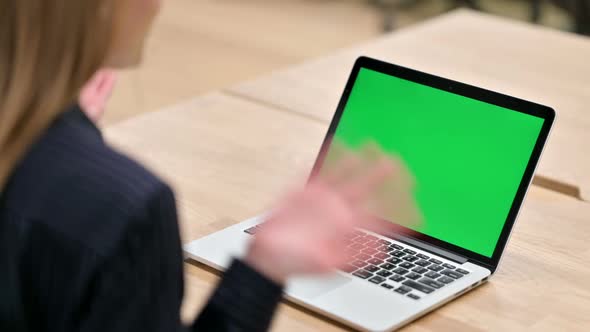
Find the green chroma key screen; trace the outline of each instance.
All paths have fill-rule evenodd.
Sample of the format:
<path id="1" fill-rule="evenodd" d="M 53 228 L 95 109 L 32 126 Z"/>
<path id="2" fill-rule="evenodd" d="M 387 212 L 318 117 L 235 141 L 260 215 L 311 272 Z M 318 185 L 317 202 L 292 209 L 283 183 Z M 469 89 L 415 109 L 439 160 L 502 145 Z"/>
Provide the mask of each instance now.
<path id="1" fill-rule="evenodd" d="M 403 160 L 414 178 L 413 196 L 424 220 L 413 230 L 488 257 L 492 256 L 498 240 L 544 122 L 541 118 L 507 109 L 367 69 L 361 68 L 351 92 L 335 134 L 335 138 L 351 148 L 359 148 L 370 140 L 378 143 L 382 149 Z"/>

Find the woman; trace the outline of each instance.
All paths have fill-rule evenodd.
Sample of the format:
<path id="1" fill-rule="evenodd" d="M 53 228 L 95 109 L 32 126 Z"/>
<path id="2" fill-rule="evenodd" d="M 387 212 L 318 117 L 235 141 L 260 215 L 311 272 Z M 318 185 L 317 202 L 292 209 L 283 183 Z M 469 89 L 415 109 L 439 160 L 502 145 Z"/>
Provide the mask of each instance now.
<path id="1" fill-rule="evenodd" d="M 182 331 L 179 313 L 183 292 L 182 258 L 174 196 L 168 186 L 138 164 L 112 149 L 102 140 L 100 132 L 93 122 L 97 113 L 90 108 L 85 113 L 75 102 L 85 82 L 101 67 L 126 68 L 140 63 L 144 40 L 160 4 L 158 0 L 0 0 L 0 331 Z M 365 221 L 362 204 L 372 190 L 392 170 L 388 161 L 381 162 L 363 175 L 350 176 L 358 163 L 353 160 L 328 179 L 315 179 L 305 188 L 285 196 L 254 240 L 244 258 L 233 262 L 197 320 L 187 329 L 210 331 L 261 331 L 267 329 L 287 278 L 294 275 L 327 272 L 343 264 L 347 257 L 337 250 L 346 234 L 352 231 L 357 223 Z"/>

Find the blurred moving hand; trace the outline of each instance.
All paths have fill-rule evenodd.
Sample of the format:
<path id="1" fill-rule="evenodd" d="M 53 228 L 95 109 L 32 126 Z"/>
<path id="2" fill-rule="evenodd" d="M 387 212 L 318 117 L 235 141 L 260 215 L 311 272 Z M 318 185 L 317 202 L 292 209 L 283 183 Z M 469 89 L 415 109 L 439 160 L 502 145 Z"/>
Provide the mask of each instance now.
<path id="1" fill-rule="evenodd" d="M 79 103 L 81 108 L 90 119 L 95 122 L 99 121 L 104 113 L 106 106 L 114 88 L 117 78 L 117 74 L 115 71 L 108 69 L 102 69 L 97 71 L 81 90 L 79 98 Z"/>
<path id="2" fill-rule="evenodd" d="M 321 171 L 322 176 L 328 176 L 336 171 L 343 160 L 351 160 L 351 153 L 356 161 L 356 167 L 348 169 L 349 176 L 366 173 L 374 163 L 383 158 L 389 159 L 395 170 L 367 197 L 366 207 L 373 215 L 401 226 L 412 229 L 421 226 L 424 219 L 414 193 L 416 184 L 416 178 L 401 156 L 391 151 L 384 152 L 375 142 L 368 142 L 355 150 L 338 141 L 333 141 L 326 157 Z M 398 228 L 398 232 L 403 231 Z"/>
<path id="3" fill-rule="evenodd" d="M 373 218 L 377 202 L 386 202 L 375 197 L 384 192 L 381 188 L 395 179 L 394 174 L 400 168 L 392 158 L 371 148 L 371 155 L 350 150 L 339 155 L 338 162 L 330 163 L 328 171 L 315 176 L 304 189 L 292 193 L 283 200 L 257 232 L 246 257 L 246 262 L 268 277 L 279 283 L 284 283 L 289 276 L 327 273 L 344 265 L 349 260 L 344 251 L 346 235 L 354 232 L 356 227 L 371 228 L 370 224 L 376 224 Z"/>

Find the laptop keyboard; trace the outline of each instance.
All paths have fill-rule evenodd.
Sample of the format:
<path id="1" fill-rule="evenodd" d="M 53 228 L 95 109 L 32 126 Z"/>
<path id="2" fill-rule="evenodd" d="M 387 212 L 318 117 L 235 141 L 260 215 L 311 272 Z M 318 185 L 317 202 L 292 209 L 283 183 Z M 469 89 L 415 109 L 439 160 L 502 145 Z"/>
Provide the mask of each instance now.
<path id="1" fill-rule="evenodd" d="M 353 258 L 341 270 L 347 273 L 381 287 L 385 290 L 405 296 L 412 299 L 417 300 L 440 289 L 471 272 L 458 268 L 454 265 L 422 253 L 418 253 L 408 247 L 392 241 L 382 239 L 362 231 L 357 230 L 346 239 L 347 246 L 346 250 L 348 255 Z M 258 225 L 245 230 L 247 234 L 254 235 L 261 225 Z"/>
<path id="2" fill-rule="evenodd" d="M 470 272 L 425 254 L 419 253 L 401 244 L 379 238 L 373 235 L 360 231 L 356 231 L 347 238 L 347 252 L 352 258 L 342 270 L 345 272 L 379 286 L 386 290 L 406 296 L 412 299 L 417 300 L 440 289 L 470 273 Z"/>

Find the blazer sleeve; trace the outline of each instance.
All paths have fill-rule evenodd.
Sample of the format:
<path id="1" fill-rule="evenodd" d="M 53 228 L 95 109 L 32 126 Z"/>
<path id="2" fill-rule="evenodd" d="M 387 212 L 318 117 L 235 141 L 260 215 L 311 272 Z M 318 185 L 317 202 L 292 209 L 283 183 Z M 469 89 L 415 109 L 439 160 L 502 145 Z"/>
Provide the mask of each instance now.
<path id="1" fill-rule="evenodd" d="M 134 331 L 150 332 L 191 331 L 264 331 L 268 329 L 273 315 L 282 295 L 282 288 L 258 273 L 245 264 L 236 260 L 226 272 L 201 314 L 190 327 L 182 326 L 180 319 L 180 310 L 183 294 L 183 260 L 174 195 L 167 186 L 163 185 L 146 202 L 145 207 L 135 213 L 129 229 L 112 256 L 104 261 L 91 288 L 87 313 L 81 323 L 80 331 L 90 332 L 97 331 L 129 332 Z"/>

